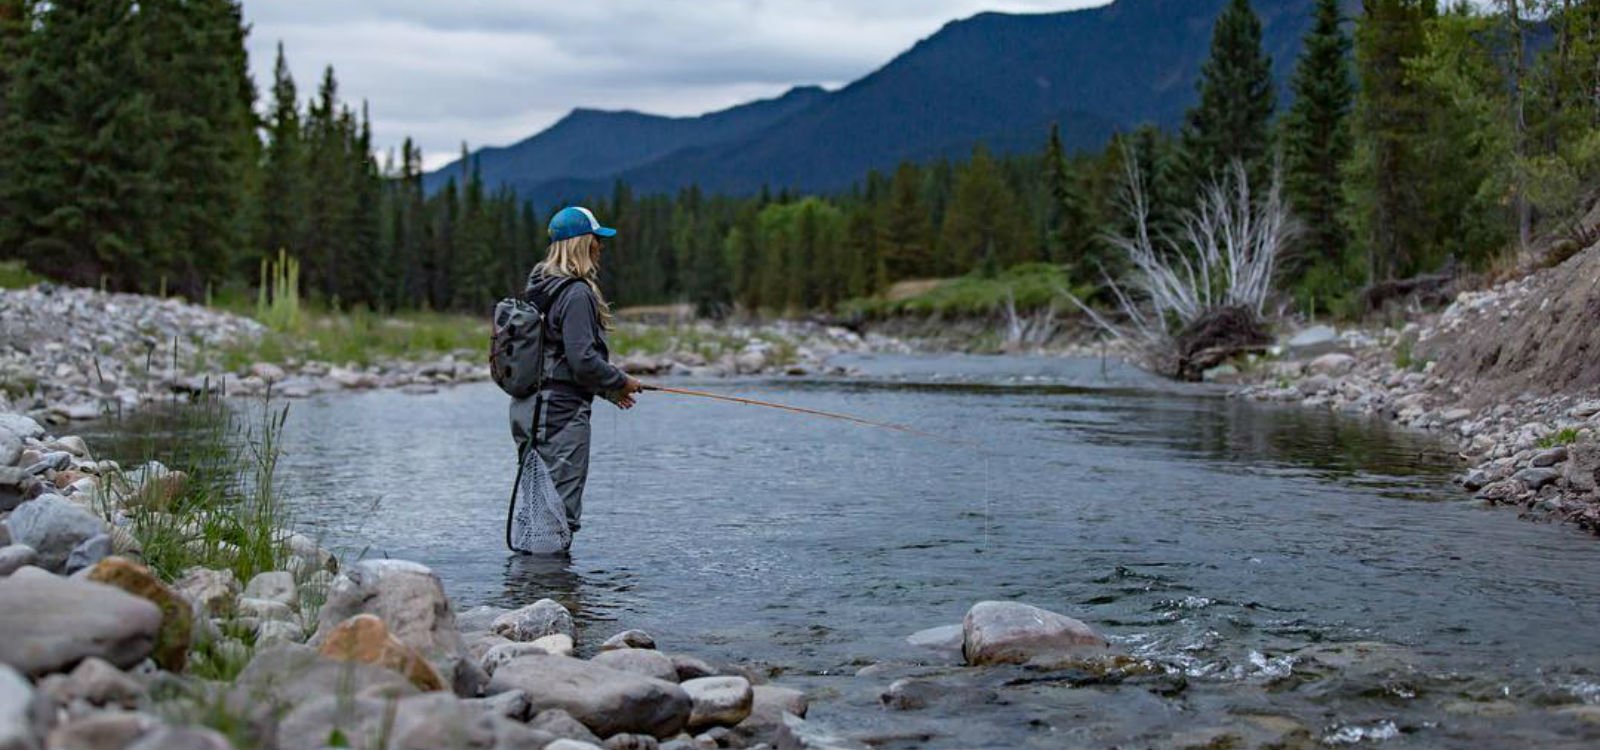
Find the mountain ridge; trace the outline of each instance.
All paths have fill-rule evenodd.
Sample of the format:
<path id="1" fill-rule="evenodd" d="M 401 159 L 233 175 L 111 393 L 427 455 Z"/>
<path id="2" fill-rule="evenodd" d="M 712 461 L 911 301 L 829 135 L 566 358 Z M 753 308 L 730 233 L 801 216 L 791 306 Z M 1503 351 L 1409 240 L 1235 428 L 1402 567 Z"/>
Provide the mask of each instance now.
<path id="1" fill-rule="evenodd" d="M 649 152 L 627 151 L 627 166 L 546 177 L 504 169 L 498 154 L 486 149 L 477 155 L 488 181 L 493 164 L 500 184 L 509 184 L 539 205 L 608 193 L 618 179 L 642 194 L 669 192 L 695 183 L 710 193 L 749 194 L 766 187 L 818 192 L 845 189 L 872 169 L 889 170 L 900 162 L 965 156 L 979 142 L 1002 154 L 1041 148 L 1051 123 L 1060 123 L 1069 150 L 1101 148 L 1112 134 L 1148 123 L 1169 128 L 1180 125 L 1184 111 L 1197 99 L 1195 83 L 1209 51 L 1211 28 L 1227 0 L 1121 0 L 1096 8 L 1021 14 L 988 11 L 951 21 L 873 71 L 837 90 L 815 93 L 799 107 L 773 108 L 696 140 L 659 141 L 670 148 Z M 1313 0 L 1253 0 L 1263 25 L 1263 46 L 1274 62 L 1274 77 L 1283 93 L 1311 15 Z M 600 154 L 638 144 L 618 144 L 608 135 L 610 124 L 568 144 L 578 152 Z M 549 139 L 561 122 L 517 145 Z"/>

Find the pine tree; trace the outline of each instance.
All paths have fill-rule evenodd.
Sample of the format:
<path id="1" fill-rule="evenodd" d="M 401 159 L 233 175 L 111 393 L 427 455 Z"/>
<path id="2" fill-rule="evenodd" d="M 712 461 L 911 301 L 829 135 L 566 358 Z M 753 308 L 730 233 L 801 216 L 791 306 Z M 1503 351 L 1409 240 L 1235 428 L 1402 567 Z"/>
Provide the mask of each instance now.
<path id="1" fill-rule="evenodd" d="M 1355 36 L 1356 63 L 1360 85 L 1353 123 L 1356 147 L 1347 183 L 1356 239 L 1367 252 L 1369 281 L 1376 282 L 1414 271 L 1415 252 L 1427 244 L 1428 227 L 1418 219 L 1426 213 L 1420 188 L 1430 167 L 1418 155 L 1428 127 L 1428 107 L 1417 82 L 1408 75 L 1407 63 L 1426 52 L 1425 21 L 1437 14 L 1434 0 L 1365 0 Z"/>
<path id="2" fill-rule="evenodd" d="M 1343 265 L 1347 240 L 1343 221 L 1344 203 L 1341 167 L 1349 158 L 1352 146 L 1349 119 L 1355 93 L 1349 65 L 1351 42 L 1340 26 L 1342 19 L 1339 0 L 1318 0 L 1313 28 L 1306 35 L 1292 83 L 1295 99 L 1283 123 L 1286 188 L 1291 205 L 1305 229 L 1299 245 L 1303 250 L 1293 268 L 1300 273 L 1313 266 L 1335 271 Z"/>
<path id="3" fill-rule="evenodd" d="M 260 235 L 257 247 L 262 257 L 272 258 L 280 251 L 300 260 L 306 256 L 308 186 L 303 128 L 296 86 L 286 60 L 283 45 L 279 42 L 272 89 L 272 107 L 266 121 L 267 144 L 265 148 L 260 209 L 261 214 Z"/>
<path id="4" fill-rule="evenodd" d="M 1028 244 L 1023 235 L 1025 231 L 1014 194 L 1002 178 L 995 161 L 981 144 L 974 151 L 971 159 L 957 170 L 954 192 L 941 229 L 941 249 L 949 258 L 957 272 L 963 273 L 976 269 L 991 275 L 1001 268 L 1031 258 L 1019 257 L 1019 250 Z"/>
<path id="5" fill-rule="evenodd" d="M 1048 260 L 1053 263 L 1071 265 L 1083 272 L 1091 257 L 1096 235 L 1088 214 L 1082 186 L 1068 161 L 1061 142 L 1059 126 L 1053 123 L 1044 156 L 1047 185 L 1048 209 L 1046 221 Z"/>
<path id="6" fill-rule="evenodd" d="M 928 277 L 934 273 L 931 212 L 922 199 L 922 177 L 917 167 L 909 162 L 903 162 L 896 170 L 890 182 L 888 197 L 878 224 L 880 234 L 878 243 L 883 260 L 886 277 L 889 281 Z"/>
<path id="7" fill-rule="evenodd" d="M 1230 0 L 1214 26 L 1210 56 L 1203 66 L 1198 84 L 1200 102 L 1187 113 L 1183 136 L 1187 178 L 1190 189 L 1196 189 L 1214 176 L 1222 174 L 1235 159 L 1245 164 L 1254 184 L 1262 184 L 1268 171 L 1268 158 L 1272 151 L 1269 125 L 1275 106 L 1275 99 L 1270 60 L 1261 47 L 1261 25 L 1248 0 Z"/>

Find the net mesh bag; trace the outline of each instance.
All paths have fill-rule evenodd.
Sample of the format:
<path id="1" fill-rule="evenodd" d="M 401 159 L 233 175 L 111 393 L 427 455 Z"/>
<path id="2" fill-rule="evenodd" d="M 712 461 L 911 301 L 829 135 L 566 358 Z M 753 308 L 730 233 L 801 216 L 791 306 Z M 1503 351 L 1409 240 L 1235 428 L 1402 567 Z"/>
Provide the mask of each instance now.
<path id="1" fill-rule="evenodd" d="M 537 451 L 530 447 L 525 452 L 514 488 L 507 530 L 507 544 L 514 551 L 531 554 L 554 554 L 566 551 L 570 546 L 572 534 L 566 518 L 565 506 L 556 489 L 550 471 Z"/>

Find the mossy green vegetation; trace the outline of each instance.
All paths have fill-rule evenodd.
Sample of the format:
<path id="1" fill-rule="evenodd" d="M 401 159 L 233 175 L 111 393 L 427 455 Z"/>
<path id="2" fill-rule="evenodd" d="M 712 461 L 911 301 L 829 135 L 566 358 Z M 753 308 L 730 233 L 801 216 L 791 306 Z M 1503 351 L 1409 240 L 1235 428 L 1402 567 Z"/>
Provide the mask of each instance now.
<path id="1" fill-rule="evenodd" d="M 42 276 L 29 271 L 23 262 L 19 260 L 0 261 L 0 289 L 21 289 L 30 287 L 44 280 Z"/>
<path id="2" fill-rule="evenodd" d="M 1577 442 L 1580 436 L 1577 428 L 1568 427 L 1559 430 L 1537 441 L 1537 446 L 1542 449 L 1547 449 L 1562 446 L 1567 446 Z"/>

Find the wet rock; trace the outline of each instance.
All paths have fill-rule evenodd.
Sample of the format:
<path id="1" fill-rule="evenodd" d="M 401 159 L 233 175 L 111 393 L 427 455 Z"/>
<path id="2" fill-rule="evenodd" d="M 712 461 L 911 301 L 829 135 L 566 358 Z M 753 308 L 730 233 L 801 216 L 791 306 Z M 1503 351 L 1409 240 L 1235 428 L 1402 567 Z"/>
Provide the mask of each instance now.
<path id="1" fill-rule="evenodd" d="M 293 574 L 286 571 L 262 572 L 254 576 L 244 588 L 243 596 L 246 598 L 279 602 L 292 609 L 299 608 L 299 597 Z"/>
<path id="2" fill-rule="evenodd" d="M 112 539 L 109 534 L 98 534 L 75 546 L 70 553 L 64 568 L 64 572 L 69 575 L 90 567 L 110 556 L 113 550 Z"/>
<path id="3" fill-rule="evenodd" d="M 287 545 L 293 558 L 291 572 L 297 568 L 302 572 L 325 570 L 331 573 L 337 573 L 339 568 L 338 561 L 334 555 L 321 547 L 313 538 L 300 533 L 293 533 L 288 538 Z"/>
<path id="4" fill-rule="evenodd" d="M 695 731 L 714 726 L 731 727 L 745 720 L 751 713 L 754 697 L 752 685 L 743 677 L 707 677 L 691 680 L 682 684 L 682 688 L 689 696 L 692 702 L 692 710 L 688 722 L 689 731 Z"/>
<path id="5" fill-rule="evenodd" d="M 206 617 L 224 617 L 233 613 L 236 599 L 243 589 L 231 570 L 217 570 L 195 567 L 185 571 L 172 587 L 192 604 L 197 614 Z"/>
<path id="6" fill-rule="evenodd" d="M 5 428 L 0 427 L 0 468 L 7 468 L 15 466 L 19 462 L 23 447 L 20 438 Z"/>
<path id="7" fill-rule="evenodd" d="M 456 613 L 456 628 L 464 634 L 490 631 L 493 620 L 508 611 L 502 608 L 484 605 Z"/>
<path id="8" fill-rule="evenodd" d="M 189 603 L 164 583 L 148 568 L 123 558 L 110 557 L 101 561 L 88 571 L 87 580 L 109 585 L 150 602 L 161 610 L 162 620 L 152 655 L 158 665 L 171 671 L 180 672 L 185 668 L 193 631 L 193 614 Z"/>
<path id="9" fill-rule="evenodd" d="M 976 604 L 968 611 L 963 623 L 963 655 L 969 665 L 1004 664 L 1030 664 L 1049 667 L 1069 663 L 1083 657 L 1103 654 L 1110 646 L 1103 637 L 1081 621 L 1019 602 L 986 601 Z"/>
<path id="10" fill-rule="evenodd" d="M 538 643 L 524 643 L 507 641 L 503 644 L 496 646 L 488 650 L 480 661 L 480 665 L 485 673 L 492 677 L 499 667 L 515 659 L 533 655 L 570 655 L 565 653 L 558 654 L 549 650 L 545 646 Z"/>
<path id="11" fill-rule="evenodd" d="M 63 571 L 73 549 L 88 539 L 107 532 L 104 522 L 81 507 L 58 495 L 44 495 L 17 506 L 6 521 L 15 542 L 28 545 L 36 551 L 40 567 L 53 572 Z"/>
<path id="12" fill-rule="evenodd" d="M 435 669 L 421 653 L 393 636 L 380 618 L 369 614 L 361 614 L 344 621 L 327 633 L 320 647 L 320 654 L 335 660 L 360 662 L 388 668 L 406 676 L 413 685 L 424 691 L 444 690 L 446 685 Z"/>
<path id="13" fill-rule="evenodd" d="M 6 664 L 0 662 L 0 750 L 35 750 L 40 747 L 37 732 L 35 692 L 28 680 Z"/>
<path id="14" fill-rule="evenodd" d="M 497 646 L 508 644 L 513 642 L 501 636 L 485 631 L 478 632 L 467 632 L 462 635 L 469 653 L 472 657 L 478 660 L 481 666 L 486 655 Z"/>
<path id="15" fill-rule="evenodd" d="M 657 651 L 646 649 L 625 648 L 599 652 L 590 661 L 615 669 L 671 682 L 678 682 L 677 670 L 671 658 Z"/>
<path id="16" fill-rule="evenodd" d="M 355 702 L 371 699 L 378 707 L 378 716 L 388 701 L 417 693 L 417 689 L 402 675 L 389 669 L 358 662 L 342 662 L 322 658 L 315 649 L 300 645 L 282 644 L 257 650 L 246 667 L 227 690 L 224 703 L 226 710 L 242 719 L 256 731 L 265 734 L 283 726 L 279 719 L 294 710 L 321 697 L 333 699 L 348 698 Z M 327 739 L 326 733 L 315 739 L 316 744 L 290 744 L 279 730 L 279 747 L 320 747 Z M 315 723 L 312 715 L 301 727 L 306 728 Z"/>
<path id="17" fill-rule="evenodd" d="M 657 739 L 649 735 L 627 734 L 621 734 L 607 738 L 602 746 L 604 750 L 659 750 L 660 744 Z"/>
<path id="18" fill-rule="evenodd" d="M 952 624 L 927 629 L 916 632 L 906 638 L 907 643 L 912 646 L 955 655 L 959 655 L 962 649 L 964 638 L 964 628 L 962 624 Z"/>
<path id="19" fill-rule="evenodd" d="M 1308 363 L 1307 367 L 1308 373 L 1336 377 L 1347 374 L 1353 370 L 1357 363 L 1356 359 L 1351 355 L 1340 353 L 1328 353 L 1320 356 Z"/>
<path id="20" fill-rule="evenodd" d="M 0 413 L 0 429 L 8 432 L 20 440 L 41 439 L 45 437 L 46 431 L 36 421 L 29 417 L 16 414 Z"/>
<path id="21" fill-rule="evenodd" d="M 380 618 L 394 637 L 423 654 L 459 695 L 471 697 L 479 694 L 486 677 L 468 652 L 462 636 L 456 629 L 451 607 L 438 576 L 427 567 L 416 563 L 397 560 L 366 560 L 351 566 L 339 575 L 329 589 L 327 600 L 319 610 L 319 628 L 311 643 L 317 644 L 340 623 L 358 614 L 371 614 Z"/>
<path id="22" fill-rule="evenodd" d="M 933 705 L 939 705 L 946 708 L 956 707 L 961 712 L 997 702 L 998 694 L 993 690 L 978 687 L 945 683 L 933 679 L 913 678 L 903 678 L 893 682 L 879 697 L 880 703 L 887 709 L 900 711 L 917 710 Z"/>
<path id="23" fill-rule="evenodd" d="M 532 644 L 541 648 L 546 652 L 554 655 L 571 656 L 575 651 L 575 644 L 572 637 L 561 633 L 557 633 L 533 640 Z"/>
<path id="24" fill-rule="evenodd" d="M 1538 468 L 1552 467 L 1567 460 L 1568 456 L 1567 448 L 1563 446 L 1558 446 L 1536 452 L 1530 459 L 1530 466 Z"/>
<path id="25" fill-rule="evenodd" d="M 47 742 L 47 747 L 63 750 L 82 750 L 108 748 L 126 748 L 145 734 L 160 726 L 160 722 L 152 716 L 131 712 L 103 712 L 76 718 L 51 730 Z M 4 742 L 0 740 L 0 747 L 7 747 Z"/>
<path id="26" fill-rule="evenodd" d="M 161 610 L 151 602 L 105 584 L 57 577 L 35 567 L 25 567 L 0 582 L 0 640 L 0 661 L 34 677 L 66 669 L 89 657 L 100 657 L 121 668 L 133 666 L 151 654 L 162 622 Z"/>
<path id="27" fill-rule="evenodd" d="M 529 719 L 530 709 L 527 695 L 519 690 L 511 690 L 481 698 L 467 699 L 463 702 L 483 713 L 489 713 L 517 721 L 525 722 Z"/>
<path id="28" fill-rule="evenodd" d="M 528 642 L 553 634 L 562 634 L 575 638 L 576 633 L 574 621 L 569 611 L 563 606 L 551 599 L 542 599 L 530 605 L 501 615 L 491 623 L 491 631 L 514 641 Z"/>
<path id="29" fill-rule="evenodd" d="M 651 635 L 642 630 L 630 629 L 619 633 L 606 640 L 601 646 L 602 651 L 630 648 L 635 649 L 656 649 L 656 642 Z"/>
<path id="30" fill-rule="evenodd" d="M 1301 330 L 1285 341 L 1284 346 L 1291 356 L 1300 358 L 1316 356 L 1337 350 L 1342 344 L 1336 329 L 1323 325 L 1317 325 Z"/>
<path id="31" fill-rule="evenodd" d="M 1564 470 L 1564 477 L 1569 487 L 1578 492 L 1594 493 L 1600 491 L 1600 441 L 1590 439 L 1580 441 L 1569 446 L 1569 460 Z"/>
<path id="32" fill-rule="evenodd" d="M 91 657 L 84 660 L 67 675 L 53 675 L 41 684 L 47 694 L 59 704 L 66 705 L 75 700 L 81 700 L 98 707 L 115 706 L 131 709 L 138 706 L 146 694 L 145 686 L 102 659 Z"/>
<path id="33" fill-rule="evenodd" d="M 548 733 L 558 738 L 587 743 L 598 744 L 602 741 L 582 723 L 565 710 L 559 709 L 547 709 L 539 712 L 529 723 L 531 727 Z"/>
<path id="34" fill-rule="evenodd" d="M 1562 475 L 1560 471 L 1550 468 L 1530 468 L 1519 471 L 1512 478 L 1524 485 L 1528 490 L 1537 491 L 1548 485 L 1553 483 L 1560 479 Z"/>
<path id="35" fill-rule="evenodd" d="M 671 655 L 671 659 L 679 682 L 705 677 L 717 676 L 721 674 L 719 670 L 703 660 L 684 655 Z"/>
<path id="36" fill-rule="evenodd" d="M 242 597 L 237 600 L 235 613 L 239 616 L 265 621 L 295 621 L 295 614 L 289 605 L 279 601 Z"/>
<path id="37" fill-rule="evenodd" d="M 514 660 L 500 667 L 490 683 L 490 691 L 519 689 L 528 694 L 531 708 L 538 711 L 554 708 L 565 710 L 601 737 L 624 733 L 645 733 L 661 738 L 671 737 L 686 725 L 692 709 L 692 700 L 678 685 L 566 657 L 552 656 L 529 656 Z"/>
<path id="38" fill-rule="evenodd" d="M 1504 479 L 1489 483 L 1479 491 L 1475 497 L 1497 503 L 1506 502 L 1517 495 L 1523 490 L 1523 486 L 1520 482 L 1513 479 Z"/>
<path id="39" fill-rule="evenodd" d="M 32 548 L 21 544 L 11 544 L 0 549 L 0 577 L 5 577 L 26 566 L 37 565 L 37 554 Z"/>
<path id="40" fill-rule="evenodd" d="M 179 727 L 163 726 L 150 731 L 125 750 L 233 750 L 233 745 L 221 734 L 211 729 L 200 727 Z"/>

